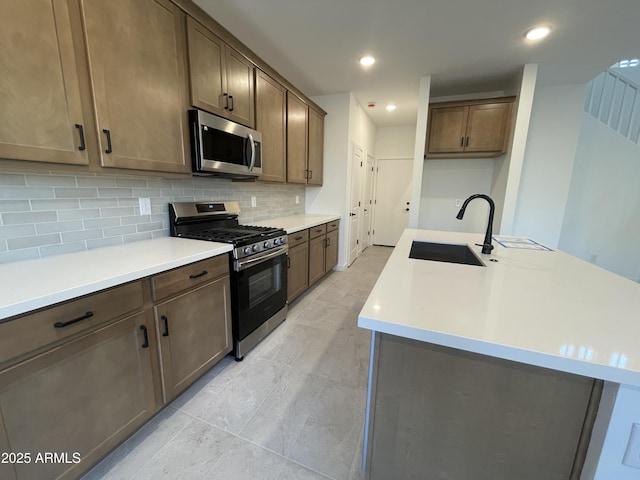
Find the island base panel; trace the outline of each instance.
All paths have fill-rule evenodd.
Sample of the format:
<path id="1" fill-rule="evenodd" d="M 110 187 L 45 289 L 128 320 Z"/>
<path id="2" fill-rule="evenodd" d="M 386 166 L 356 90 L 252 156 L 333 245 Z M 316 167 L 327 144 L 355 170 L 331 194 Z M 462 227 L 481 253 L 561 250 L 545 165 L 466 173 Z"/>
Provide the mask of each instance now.
<path id="1" fill-rule="evenodd" d="M 477 354 L 376 332 L 373 342 L 372 372 L 366 467 L 367 478 L 374 480 L 394 478 L 410 479 L 469 480 L 579 480 L 602 388 L 602 382 L 594 379 Z"/>

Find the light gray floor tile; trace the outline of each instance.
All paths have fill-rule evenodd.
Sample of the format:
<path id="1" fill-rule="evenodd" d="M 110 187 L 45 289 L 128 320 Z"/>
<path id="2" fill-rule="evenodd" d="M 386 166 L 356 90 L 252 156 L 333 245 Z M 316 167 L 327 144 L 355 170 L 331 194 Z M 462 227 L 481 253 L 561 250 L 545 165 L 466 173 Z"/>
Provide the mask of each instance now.
<path id="1" fill-rule="evenodd" d="M 191 420 L 189 416 L 176 410 L 171 406 L 162 411 L 141 429 L 86 475 L 85 480 L 101 479 L 106 480 L 129 480 L 151 460 L 153 456 L 175 437 Z"/>
<path id="2" fill-rule="evenodd" d="M 185 428 L 168 444 L 158 452 L 154 459 L 135 475 L 131 480 L 174 480 L 178 479 L 185 480 L 210 480 L 215 467 L 222 457 L 233 449 L 235 437 L 230 434 L 210 425 L 193 418 L 191 419 Z"/>
<path id="3" fill-rule="evenodd" d="M 288 366 L 254 356 L 247 355 L 243 363 L 248 363 L 225 387 L 212 396 L 211 402 L 198 412 L 197 417 L 213 425 L 235 434 L 239 433 L 267 397 L 273 391 L 290 369 Z"/>
<path id="4" fill-rule="evenodd" d="M 236 438 L 228 450 L 224 451 L 219 460 L 211 471 L 207 479 L 216 480 L 238 479 L 247 480 L 276 480 L 282 469 L 287 461 L 283 457 L 258 446 L 238 438 Z"/>
<path id="5" fill-rule="evenodd" d="M 286 461 L 276 480 L 326 480 L 331 478 L 308 469 L 291 461 Z"/>

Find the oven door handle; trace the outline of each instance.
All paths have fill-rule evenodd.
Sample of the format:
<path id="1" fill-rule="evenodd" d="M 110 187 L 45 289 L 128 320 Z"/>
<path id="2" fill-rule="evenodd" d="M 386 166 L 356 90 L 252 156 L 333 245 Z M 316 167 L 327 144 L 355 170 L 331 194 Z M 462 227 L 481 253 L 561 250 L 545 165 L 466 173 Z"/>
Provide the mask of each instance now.
<path id="1" fill-rule="evenodd" d="M 236 260 L 234 263 L 234 271 L 241 271 L 254 265 L 267 260 L 271 259 L 288 252 L 288 246 L 284 246 L 273 250 L 268 251 L 268 253 L 257 255 L 245 260 Z"/>

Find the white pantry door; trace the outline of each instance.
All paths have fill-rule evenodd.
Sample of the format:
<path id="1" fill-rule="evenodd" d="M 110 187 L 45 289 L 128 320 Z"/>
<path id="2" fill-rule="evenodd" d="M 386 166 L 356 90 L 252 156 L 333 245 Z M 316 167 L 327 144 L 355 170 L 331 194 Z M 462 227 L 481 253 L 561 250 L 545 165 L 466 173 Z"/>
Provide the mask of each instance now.
<path id="1" fill-rule="evenodd" d="M 363 203 L 363 220 L 361 229 L 362 251 L 372 244 L 371 237 L 372 237 L 371 233 L 373 226 L 371 221 L 372 219 L 373 195 L 374 171 L 374 157 L 367 153 L 366 171 L 365 174 L 365 181 Z"/>
<path id="2" fill-rule="evenodd" d="M 350 266 L 360 253 L 361 249 L 360 235 L 361 229 L 360 225 L 362 208 L 361 206 L 362 188 L 362 173 L 364 170 L 364 150 L 353 143 L 352 151 L 350 204 L 349 223 L 350 227 L 349 244 L 349 256 L 347 264 Z"/>
<path id="3" fill-rule="evenodd" d="M 374 231 L 373 243 L 377 245 L 395 246 L 404 229 L 408 226 L 411 192 L 411 185 L 413 166 L 413 159 L 379 159 L 378 163 L 376 197 L 375 202 Z"/>

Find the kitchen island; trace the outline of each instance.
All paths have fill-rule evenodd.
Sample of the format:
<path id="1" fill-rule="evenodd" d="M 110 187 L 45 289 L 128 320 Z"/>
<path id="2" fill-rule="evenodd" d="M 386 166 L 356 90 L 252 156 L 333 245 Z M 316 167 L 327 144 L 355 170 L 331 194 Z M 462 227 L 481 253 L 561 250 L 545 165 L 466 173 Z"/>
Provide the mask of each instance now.
<path id="1" fill-rule="evenodd" d="M 480 255 L 482 235 L 406 229 L 360 313 L 357 325 L 372 331 L 372 342 L 365 447 L 365 462 L 368 478 L 383 478 L 391 473 L 397 478 L 487 479 L 516 478 L 579 478 L 595 468 L 602 443 L 607 422 L 606 409 L 601 407 L 594 424 L 604 380 L 606 385 L 640 386 L 640 351 L 635 344 L 639 335 L 640 285 L 560 252 L 523 245 L 496 243 L 492 255 Z M 408 257 L 413 240 L 467 244 L 485 265 L 479 266 L 412 259 Z"/>

